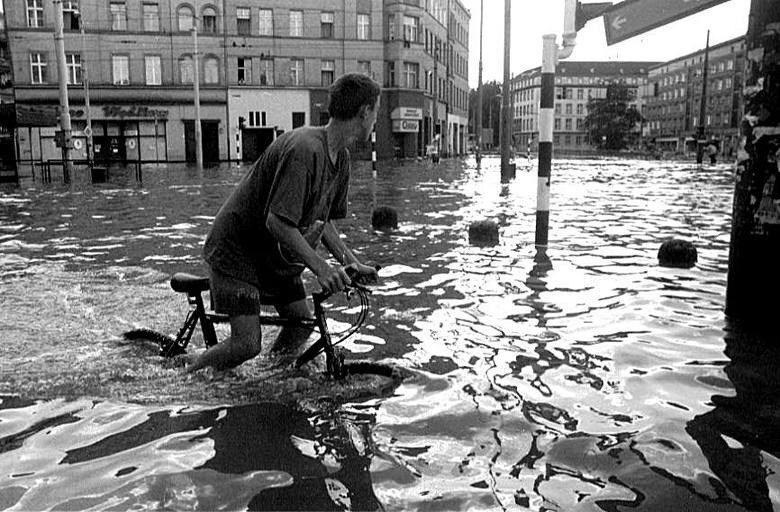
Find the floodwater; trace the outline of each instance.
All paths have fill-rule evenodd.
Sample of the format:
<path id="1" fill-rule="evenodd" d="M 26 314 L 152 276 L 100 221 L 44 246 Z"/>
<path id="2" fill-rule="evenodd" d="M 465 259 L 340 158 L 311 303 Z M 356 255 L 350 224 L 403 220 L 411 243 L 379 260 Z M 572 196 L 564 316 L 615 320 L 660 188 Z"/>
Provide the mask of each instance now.
<path id="1" fill-rule="evenodd" d="M 519 159 L 516 179 L 501 185 L 497 159 L 486 159 L 478 170 L 472 160 L 381 165 L 375 182 L 366 163 L 356 164 L 350 192 L 351 214 L 340 226 L 362 259 L 382 265 L 367 324 L 343 344 L 349 358 L 376 361 L 402 368 L 406 379 L 389 393 L 362 392 L 361 383 L 337 384 L 324 380 L 316 370 L 270 372 L 268 358 L 260 357 L 231 372 L 189 375 L 147 346 L 121 338 L 124 331 L 143 327 L 173 335 L 183 320 L 188 304 L 167 285 L 172 272 L 205 273 L 199 249 L 215 212 L 246 168 L 145 168 L 141 185 L 130 171 L 112 173 L 109 183 L 91 185 L 83 176 L 68 185 L 30 183 L 0 191 L 0 510 L 217 510 L 306 510 L 767 511 L 780 510 L 780 453 L 776 340 L 728 324 L 723 314 L 734 175 L 728 163 L 699 170 L 687 163 L 619 160 L 556 160 L 553 166 L 550 245 L 545 257 L 534 248 L 536 165 Z M 698 264 L 690 270 L 659 267 L 655 254 L 668 236 L 690 240 L 698 249 Z M 500 243 L 492 248 L 469 245 L 468 225 L 486 219 L 499 223 Z M 400 229 L 390 233 L 374 232 L 370 218 L 376 205 L 396 208 Z M 331 311 L 336 331 L 348 326 L 355 304 L 338 300 Z M 202 339 L 195 335 L 189 351 L 203 350 Z"/>

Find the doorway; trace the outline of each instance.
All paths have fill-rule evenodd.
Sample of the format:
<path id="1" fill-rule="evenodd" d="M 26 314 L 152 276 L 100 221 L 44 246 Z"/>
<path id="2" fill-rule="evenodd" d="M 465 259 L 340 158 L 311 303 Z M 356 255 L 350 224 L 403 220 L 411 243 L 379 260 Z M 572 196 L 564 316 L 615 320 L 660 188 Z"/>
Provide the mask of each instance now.
<path id="1" fill-rule="evenodd" d="M 274 128 L 246 128 L 242 130 L 242 162 L 255 162 L 265 150 L 275 139 L 275 132 Z"/>
<path id="2" fill-rule="evenodd" d="M 203 163 L 215 163 L 219 161 L 219 120 L 201 120 L 202 141 Z M 194 120 L 183 120 L 185 131 L 185 156 L 186 162 L 191 163 L 196 162 L 195 147 L 195 124 Z"/>

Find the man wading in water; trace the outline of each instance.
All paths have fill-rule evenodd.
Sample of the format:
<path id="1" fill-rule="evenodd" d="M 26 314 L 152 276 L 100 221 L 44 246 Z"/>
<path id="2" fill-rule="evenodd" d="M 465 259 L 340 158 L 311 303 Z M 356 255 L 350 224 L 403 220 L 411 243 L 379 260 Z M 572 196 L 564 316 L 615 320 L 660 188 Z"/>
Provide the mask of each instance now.
<path id="1" fill-rule="evenodd" d="M 331 86 L 328 110 L 331 118 L 326 127 L 302 127 L 282 135 L 270 145 L 219 210 L 204 246 L 204 257 L 210 268 L 211 293 L 215 311 L 229 316 L 231 333 L 228 339 L 206 350 L 186 370 L 190 372 L 209 366 L 219 369 L 234 367 L 259 354 L 261 347 L 261 328 L 258 317 L 262 304 L 273 304 L 281 316 L 293 318 L 311 317 L 301 276 L 304 267 L 311 270 L 324 290 L 336 293 L 352 283 L 343 266 L 353 267 L 357 279 L 377 280 L 375 268 L 361 264 L 343 242 L 332 220 L 346 217 L 350 164 L 349 145 L 368 140 L 377 118 L 380 88 L 374 81 L 362 74 L 345 74 Z M 292 352 L 309 337 L 310 329 L 303 327 L 283 327 L 270 350 L 278 352 Z M 332 266 L 315 251 L 320 239 L 342 266 Z"/>

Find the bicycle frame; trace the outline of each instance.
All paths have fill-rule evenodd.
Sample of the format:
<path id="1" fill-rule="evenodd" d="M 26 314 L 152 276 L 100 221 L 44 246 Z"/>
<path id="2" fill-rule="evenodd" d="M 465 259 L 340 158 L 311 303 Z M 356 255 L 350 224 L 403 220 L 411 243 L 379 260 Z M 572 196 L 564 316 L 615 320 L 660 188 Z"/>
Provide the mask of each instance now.
<path id="1" fill-rule="evenodd" d="M 229 321 L 229 316 L 206 311 L 201 293 L 209 289 L 208 279 L 177 272 L 171 279 L 171 286 L 175 291 L 187 294 L 188 303 L 192 307 L 188 312 L 183 325 L 178 332 L 176 338 L 162 347 L 161 356 L 170 357 L 184 353 L 199 321 L 207 348 L 218 344 L 214 323 L 224 323 Z M 291 319 L 273 315 L 259 315 L 260 325 L 273 325 L 283 327 L 299 326 L 318 329 L 320 339 L 311 346 L 295 361 L 295 367 L 299 368 L 324 351 L 326 358 L 326 374 L 338 379 L 344 376 L 342 365 L 344 359 L 335 353 L 327 325 L 323 303 L 332 294 L 325 292 L 312 294 L 314 306 L 314 318 Z M 355 289 L 367 290 L 359 285 L 354 285 Z"/>

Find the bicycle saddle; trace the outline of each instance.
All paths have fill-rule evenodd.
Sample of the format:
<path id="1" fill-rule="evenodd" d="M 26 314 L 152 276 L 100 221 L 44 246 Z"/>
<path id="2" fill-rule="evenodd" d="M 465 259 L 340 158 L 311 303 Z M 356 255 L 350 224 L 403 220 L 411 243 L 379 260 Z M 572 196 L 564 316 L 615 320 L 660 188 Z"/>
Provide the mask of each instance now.
<path id="1" fill-rule="evenodd" d="M 209 290 L 210 286 L 209 278 L 197 276 L 182 272 L 178 272 L 173 275 L 170 282 L 172 289 L 177 292 L 192 294 Z"/>

